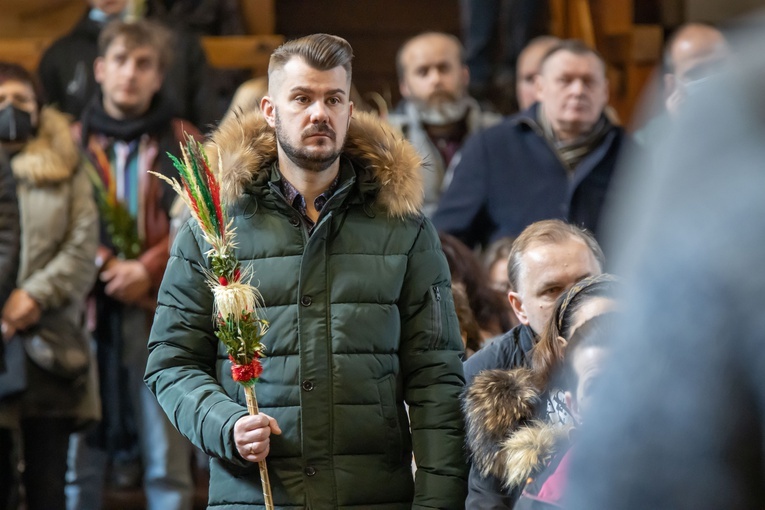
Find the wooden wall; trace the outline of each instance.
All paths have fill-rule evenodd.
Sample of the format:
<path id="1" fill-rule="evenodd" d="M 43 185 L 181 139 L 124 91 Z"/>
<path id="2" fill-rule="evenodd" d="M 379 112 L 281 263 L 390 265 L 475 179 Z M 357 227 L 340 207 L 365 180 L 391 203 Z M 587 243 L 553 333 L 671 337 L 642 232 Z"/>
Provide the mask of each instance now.
<path id="1" fill-rule="evenodd" d="M 353 80 L 363 97 L 372 91 L 382 94 L 389 104 L 395 104 L 400 96 L 398 88 L 395 66 L 395 55 L 400 45 L 410 37 L 427 30 L 443 31 L 459 35 L 459 0 L 324 0 L 311 2 L 303 0 L 276 0 L 276 31 L 289 39 L 317 32 L 327 32 L 346 38 L 354 49 Z"/>

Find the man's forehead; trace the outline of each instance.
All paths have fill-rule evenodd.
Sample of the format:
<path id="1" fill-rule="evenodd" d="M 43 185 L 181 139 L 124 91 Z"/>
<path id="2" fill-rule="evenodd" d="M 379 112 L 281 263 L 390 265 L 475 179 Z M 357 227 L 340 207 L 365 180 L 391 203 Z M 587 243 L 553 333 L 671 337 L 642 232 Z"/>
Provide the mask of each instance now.
<path id="1" fill-rule="evenodd" d="M 158 50 L 148 44 L 137 44 L 128 40 L 123 36 L 117 36 L 106 49 L 106 56 L 119 54 L 123 55 L 126 54 L 137 57 L 146 58 L 152 58 L 159 60 L 160 55 Z"/>
<path id="2" fill-rule="evenodd" d="M 572 265 L 588 259 L 588 262 L 593 264 L 597 267 L 597 260 L 588 245 L 581 239 L 569 235 L 565 240 L 559 242 L 545 241 L 539 241 L 531 243 L 521 256 L 521 264 L 522 268 L 521 279 L 534 280 L 526 282 L 536 284 L 548 281 L 551 282 L 562 276 L 566 276 Z"/>
<path id="3" fill-rule="evenodd" d="M 551 75 L 567 73 L 590 74 L 605 77 L 605 68 L 603 63 L 596 55 L 589 53 L 579 54 L 563 49 L 549 56 L 542 64 L 541 73 L 544 75 Z"/>
<path id="4" fill-rule="evenodd" d="M 455 41 L 446 36 L 438 34 L 431 34 L 418 37 L 407 44 L 402 53 L 402 61 L 405 66 L 412 65 L 416 65 L 422 61 L 439 59 L 444 60 L 448 59 L 455 60 L 459 59 L 460 49 Z"/>
<path id="5" fill-rule="evenodd" d="M 269 85 L 279 84 L 279 90 L 290 90 L 295 88 L 316 89 L 341 89 L 348 95 L 350 85 L 347 72 L 344 67 L 340 66 L 325 70 L 316 69 L 300 57 L 294 56 L 282 66 L 272 71 L 269 77 Z"/>

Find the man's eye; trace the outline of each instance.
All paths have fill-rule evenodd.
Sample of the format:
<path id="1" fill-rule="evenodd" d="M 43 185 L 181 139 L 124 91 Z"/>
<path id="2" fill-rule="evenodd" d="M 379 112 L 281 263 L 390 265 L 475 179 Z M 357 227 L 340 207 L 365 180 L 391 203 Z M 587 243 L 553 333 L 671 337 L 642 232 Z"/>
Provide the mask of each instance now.
<path id="1" fill-rule="evenodd" d="M 308 98 L 305 96 L 297 96 L 296 98 L 295 96 L 295 101 L 301 104 L 304 104 L 308 102 Z"/>
<path id="2" fill-rule="evenodd" d="M 339 98 L 335 97 L 332 97 L 327 100 L 327 102 L 328 104 L 333 105 L 337 105 L 341 104 L 341 100 Z"/>

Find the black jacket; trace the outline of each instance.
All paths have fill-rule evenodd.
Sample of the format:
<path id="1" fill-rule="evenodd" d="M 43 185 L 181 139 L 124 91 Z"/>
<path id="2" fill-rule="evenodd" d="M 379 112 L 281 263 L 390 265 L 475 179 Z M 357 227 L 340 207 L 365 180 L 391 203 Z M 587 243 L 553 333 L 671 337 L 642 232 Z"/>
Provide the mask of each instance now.
<path id="1" fill-rule="evenodd" d="M 20 235 L 19 214 L 16 195 L 16 185 L 9 162 L 4 153 L 0 149 L 0 310 L 11 292 L 15 288 L 18 265 Z M 0 371 L 5 369 L 3 350 L 4 342 L 0 339 Z"/>
<path id="2" fill-rule="evenodd" d="M 433 221 L 437 229 L 454 235 L 470 246 L 489 243 L 504 236 L 517 237 L 525 227 L 539 220 L 558 218 L 580 225 L 597 232 L 600 214 L 625 135 L 622 129 L 614 126 L 607 133 L 599 145 L 579 163 L 571 176 L 544 136 L 537 122 L 537 104 L 525 111 L 510 117 L 500 124 L 479 133 L 467 141 L 461 152 L 461 159 L 455 170 L 452 182 L 442 197 Z"/>

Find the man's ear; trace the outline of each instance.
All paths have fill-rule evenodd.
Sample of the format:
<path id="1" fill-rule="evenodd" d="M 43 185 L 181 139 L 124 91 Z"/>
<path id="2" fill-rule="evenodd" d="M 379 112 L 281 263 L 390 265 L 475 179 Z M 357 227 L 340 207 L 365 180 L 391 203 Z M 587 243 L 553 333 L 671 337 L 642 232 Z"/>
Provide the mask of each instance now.
<path id="1" fill-rule="evenodd" d="M 271 128 L 275 128 L 276 119 L 276 109 L 272 99 L 268 96 L 264 96 L 261 100 L 260 104 L 260 108 L 268 124 Z"/>
<path id="2" fill-rule="evenodd" d="M 525 325 L 529 325 L 529 320 L 523 303 L 522 296 L 518 293 L 511 290 L 508 294 L 508 300 L 516 316 L 521 324 Z"/>
<path id="3" fill-rule="evenodd" d="M 563 337 L 562 336 L 558 336 L 557 339 L 563 349 L 565 349 L 567 346 L 568 341 Z"/>
<path id="4" fill-rule="evenodd" d="M 97 57 L 94 61 L 94 76 L 97 83 L 101 84 L 105 76 L 105 61 L 103 57 Z"/>

